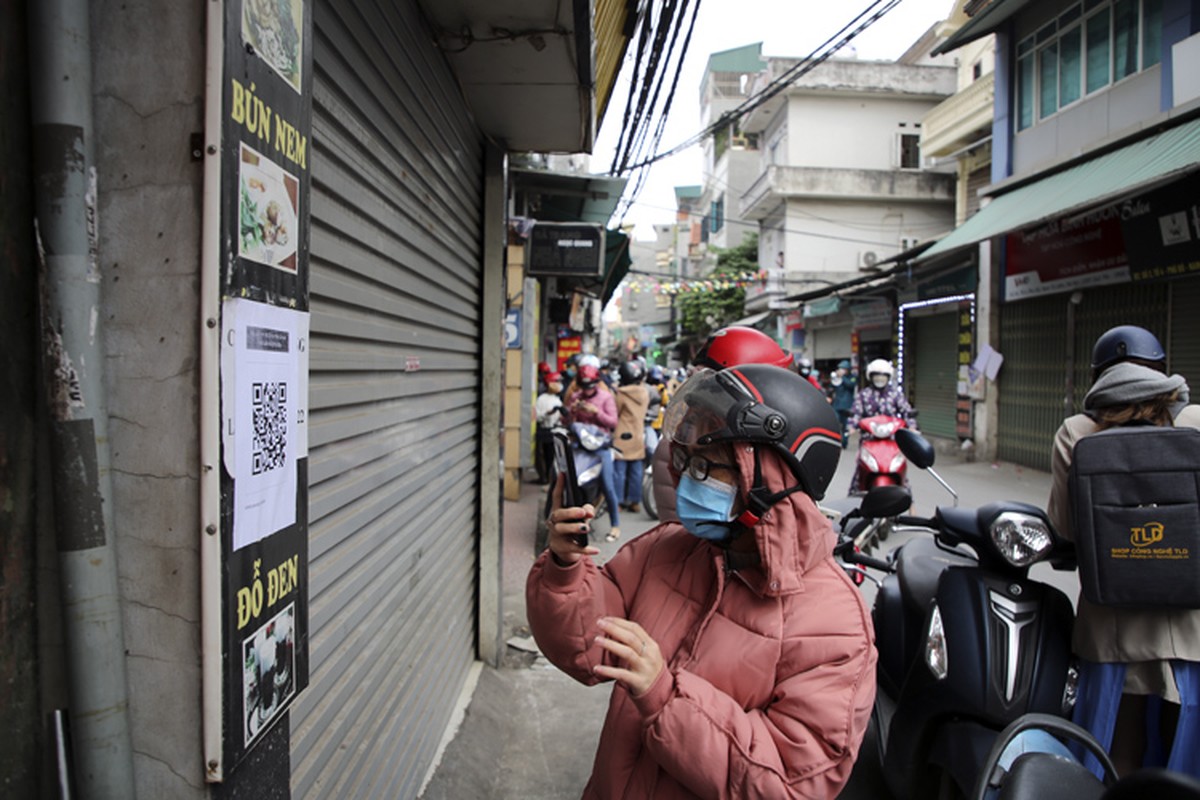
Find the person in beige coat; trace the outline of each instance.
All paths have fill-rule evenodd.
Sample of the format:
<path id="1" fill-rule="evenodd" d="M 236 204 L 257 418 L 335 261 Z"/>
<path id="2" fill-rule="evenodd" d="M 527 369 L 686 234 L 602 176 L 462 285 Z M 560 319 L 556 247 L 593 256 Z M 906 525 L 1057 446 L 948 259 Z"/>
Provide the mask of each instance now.
<path id="1" fill-rule="evenodd" d="M 1072 649 L 1084 663 L 1084 679 L 1088 674 L 1087 664 L 1124 664 L 1125 677 L 1109 752 L 1121 776 L 1142 766 L 1147 750 L 1146 719 L 1147 697 L 1163 697 L 1162 740 L 1169 751 L 1179 713 L 1180 696 L 1171 661 L 1200 662 L 1200 610 L 1180 609 L 1149 610 L 1108 607 L 1092 603 L 1079 595 Z M 1076 441 L 1112 426 L 1139 422 L 1200 428 L 1200 406 L 1188 405 L 1189 391 L 1183 376 L 1165 374 L 1165 352 L 1152 333 L 1134 326 L 1119 326 L 1103 334 L 1096 342 L 1092 358 L 1093 384 L 1084 400 L 1085 412 L 1066 419 L 1055 434 L 1051 465 L 1052 483 L 1047 512 L 1059 536 L 1075 541 L 1067 482 Z"/>
<path id="2" fill-rule="evenodd" d="M 641 509 L 645 451 L 645 417 L 649 404 L 649 392 L 644 383 L 645 370 L 640 361 L 630 360 L 621 364 L 619 371 L 619 386 L 615 391 L 618 419 L 613 441 L 615 494 L 621 508 L 636 513 Z"/>

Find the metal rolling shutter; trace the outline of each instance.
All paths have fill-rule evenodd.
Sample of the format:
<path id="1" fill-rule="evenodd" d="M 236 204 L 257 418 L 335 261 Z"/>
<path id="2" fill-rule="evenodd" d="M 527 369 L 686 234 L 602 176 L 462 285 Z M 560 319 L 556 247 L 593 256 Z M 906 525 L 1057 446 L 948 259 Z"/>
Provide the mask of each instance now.
<path id="1" fill-rule="evenodd" d="M 913 371 L 912 393 L 911 400 L 918 413 L 918 426 L 925 434 L 956 439 L 957 358 L 958 318 L 956 307 L 951 305 L 951 312 L 911 318 L 913 344 L 908 346 L 906 356 Z"/>
<path id="2" fill-rule="evenodd" d="M 1048 472 L 1054 434 L 1064 418 L 1067 304 L 1071 295 L 1065 293 L 1003 304 L 1000 351 L 1005 358 L 999 379 L 998 458 Z M 1164 337 L 1167 305 L 1166 283 L 1129 284 L 1100 287 L 1084 292 L 1082 303 L 1077 307 L 1075 329 L 1074 410 L 1079 411 L 1091 383 L 1090 358 L 1095 340 L 1106 330 L 1120 324 L 1136 324 Z"/>
<path id="3" fill-rule="evenodd" d="M 1196 318 L 1200 310 L 1200 277 L 1174 280 L 1170 284 L 1170 326 L 1169 341 L 1164 342 L 1168 355 L 1168 367 L 1170 372 L 1182 374 L 1196 388 L 1192 390 L 1192 403 L 1200 399 L 1200 321 Z"/>
<path id="4" fill-rule="evenodd" d="M 475 658 L 476 534 L 479 484 L 483 141 L 460 100 L 459 91 L 413 3 L 360 1 L 315 4 L 310 397 L 310 544 L 311 684 L 292 712 L 292 787 L 296 797 L 415 797 Z"/>

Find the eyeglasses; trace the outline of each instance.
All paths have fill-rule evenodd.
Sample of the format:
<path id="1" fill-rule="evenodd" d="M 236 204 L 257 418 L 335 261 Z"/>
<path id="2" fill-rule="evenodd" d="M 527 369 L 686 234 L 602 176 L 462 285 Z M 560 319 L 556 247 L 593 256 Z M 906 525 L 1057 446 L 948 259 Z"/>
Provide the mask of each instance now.
<path id="1" fill-rule="evenodd" d="M 673 469 L 680 474 L 687 474 L 695 481 L 705 481 L 713 468 L 727 469 L 733 471 L 737 469 L 734 465 L 716 462 L 700 455 L 690 453 L 678 445 L 673 445 L 671 455 Z"/>

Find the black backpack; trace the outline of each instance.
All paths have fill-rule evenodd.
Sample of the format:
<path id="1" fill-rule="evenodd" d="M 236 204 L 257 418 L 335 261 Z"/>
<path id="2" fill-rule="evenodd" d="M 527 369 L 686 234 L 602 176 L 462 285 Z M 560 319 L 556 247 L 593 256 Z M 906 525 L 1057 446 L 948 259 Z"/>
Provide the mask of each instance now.
<path id="1" fill-rule="evenodd" d="M 1113 428 L 1082 438 L 1075 444 L 1069 478 L 1069 486 L 1081 585 L 1085 598 L 1096 604 L 1127 608 L 1200 608 L 1200 429 L 1140 425 Z"/>

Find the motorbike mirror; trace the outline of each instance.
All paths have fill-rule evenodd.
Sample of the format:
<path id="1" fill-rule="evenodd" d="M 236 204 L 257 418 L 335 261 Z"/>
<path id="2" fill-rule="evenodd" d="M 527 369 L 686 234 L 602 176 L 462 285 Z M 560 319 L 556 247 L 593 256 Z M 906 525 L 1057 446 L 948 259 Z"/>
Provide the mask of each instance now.
<path id="1" fill-rule="evenodd" d="M 911 493 L 905 487 L 897 485 L 883 485 L 869 491 L 864 498 L 860 507 L 861 515 L 870 519 L 877 519 L 901 515 L 908 511 L 911 506 Z"/>
<path id="2" fill-rule="evenodd" d="M 935 452 L 932 445 L 920 434 L 910 429 L 904 428 L 896 432 L 895 439 L 900 449 L 907 459 L 921 469 L 928 469 L 933 466 L 935 459 Z"/>

